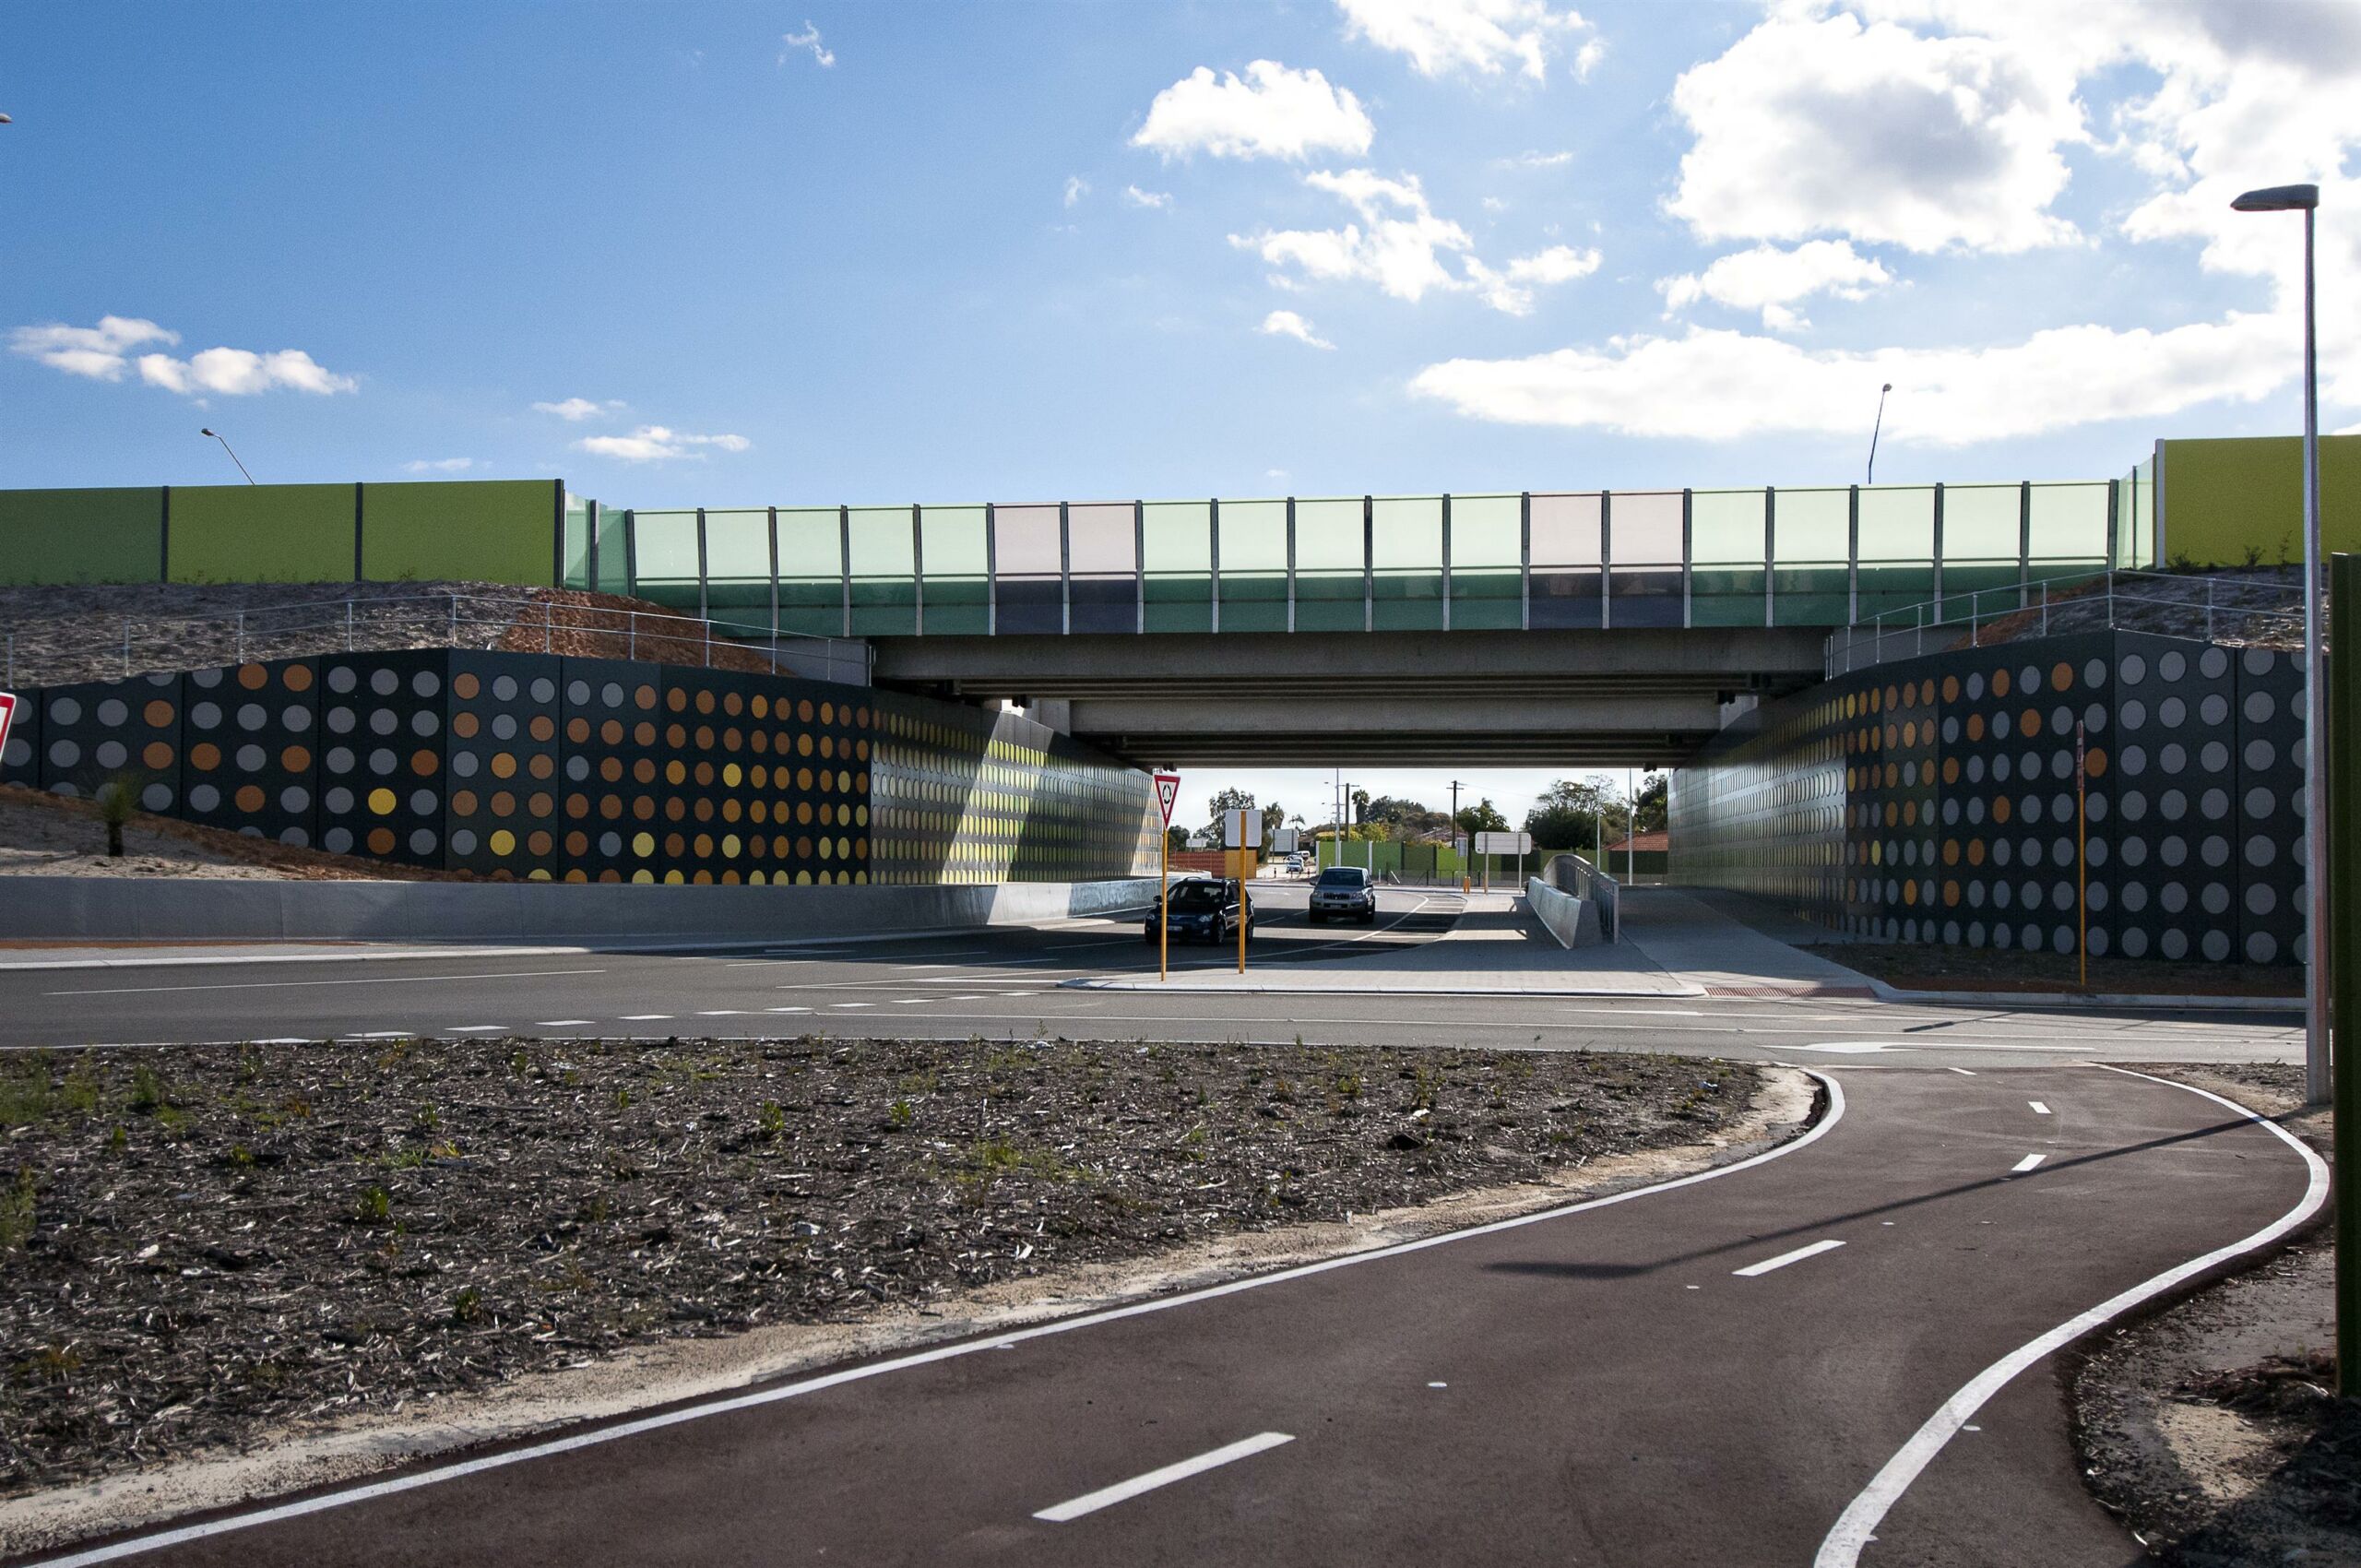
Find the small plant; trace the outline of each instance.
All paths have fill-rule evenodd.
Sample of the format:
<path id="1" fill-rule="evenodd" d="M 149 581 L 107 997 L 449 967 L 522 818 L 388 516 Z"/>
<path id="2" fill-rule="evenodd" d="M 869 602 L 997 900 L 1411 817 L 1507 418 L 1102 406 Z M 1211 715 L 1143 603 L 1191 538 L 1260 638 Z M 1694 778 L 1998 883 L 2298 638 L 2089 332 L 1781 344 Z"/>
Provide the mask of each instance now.
<path id="1" fill-rule="evenodd" d="M 452 1317 L 455 1324 L 464 1325 L 480 1322 L 484 1315 L 481 1292 L 477 1287 L 468 1286 L 457 1291 L 453 1300 Z"/>
<path id="2" fill-rule="evenodd" d="M 106 829 L 107 857 L 119 859 L 125 854 L 124 829 L 137 811 L 140 783 L 130 774 L 121 774 L 100 786 L 93 798 L 101 820 Z"/>
<path id="3" fill-rule="evenodd" d="M 415 1111 L 412 1120 L 413 1130 L 422 1135 L 433 1134 L 441 1127 L 439 1112 L 430 1104 L 421 1106 Z"/>
<path id="4" fill-rule="evenodd" d="M 1363 1089 L 1363 1081 L 1357 1073 L 1347 1072 L 1339 1075 L 1335 1081 L 1335 1090 L 1339 1097 L 1348 1100 L 1358 1099 Z"/>
<path id="5" fill-rule="evenodd" d="M 12 1185 L 0 1188 L 0 1251 L 13 1251 L 24 1245 L 32 1236 L 35 1227 L 35 1179 L 30 1168 L 18 1167 Z"/>
<path id="6" fill-rule="evenodd" d="M 618 1111 L 628 1110 L 632 1102 L 632 1096 L 628 1087 L 619 1087 L 614 1091 L 613 1099 L 614 1108 Z"/>
<path id="7" fill-rule="evenodd" d="M 906 1131 L 913 1124 L 915 1112 L 911 1104 L 907 1099 L 896 1099 L 889 1108 L 888 1123 L 894 1131 Z"/>
<path id="8" fill-rule="evenodd" d="M 357 1223 L 371 1225 L 383 1224 L 390 1218 L 391 1196 L 384 1187 L 371 1186 L 357 1195 L 352 1206 L 352 1215 Z"/>
<path id="9" fill-rule="evenodd" d="M 152 1115 L 169 1105 L 169 1096 L 162 1079 L 149 1063 L 140 1062 L 134 1068 L 130 1107 L 136 1112 Z"/>
<path id="10" fill-rule="evenodd" d="M 757 1130 L 762 1136 L 774 1138 L 783 1134 L 786 1128 L 786 1114 L 782 1106 L 777 1101 L 765 1101 L 759 1107 L 757 1116 Z"/>

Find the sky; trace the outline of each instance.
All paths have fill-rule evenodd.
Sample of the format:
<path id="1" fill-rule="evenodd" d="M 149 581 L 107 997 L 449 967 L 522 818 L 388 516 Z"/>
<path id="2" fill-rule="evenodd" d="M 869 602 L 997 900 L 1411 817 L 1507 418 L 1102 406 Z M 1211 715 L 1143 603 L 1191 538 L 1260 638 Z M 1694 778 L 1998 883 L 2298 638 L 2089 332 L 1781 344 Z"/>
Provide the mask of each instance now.
<path id="1" fill-rule="evenodd" d="M 2319 183 L 2323 429 L 2361 429 L 2361 0 L 1867 0 L 1567 6 L 1556 0 L 1221 0 L 1171 4 L 755 4 L 43 5 L 1 0 L 0 487 L 216 482 L 234 477 L 209 423 L 264 481 L 551 476 L 616 507 L 1841 483 L 1859 476 L 1881 385 L 1880 481 L 2120 475 L 2164 436 L 2287 433 L 2299 427 L 2300 219 L 2232 215 L 2229 197 L 2252 185 Z M 1190 778 L 1181 814 L 1228 783 L 1293 804 L 1325 798 L 1330 774 L 1279 770 Z M 1515 819 L 1546 770 L 1469 775 Z M 1358 780 L 1442 804 L 1447 774 Z"/>

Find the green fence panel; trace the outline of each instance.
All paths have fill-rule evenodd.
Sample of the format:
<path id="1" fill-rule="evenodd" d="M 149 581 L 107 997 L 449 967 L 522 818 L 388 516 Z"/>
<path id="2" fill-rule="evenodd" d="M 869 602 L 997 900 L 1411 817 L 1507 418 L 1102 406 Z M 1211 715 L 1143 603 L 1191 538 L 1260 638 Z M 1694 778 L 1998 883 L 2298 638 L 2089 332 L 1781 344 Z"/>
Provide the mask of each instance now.
<path id="1" fill-rule="evenodd" d="M 157 487 L 0 491 L 0 586 L 157 582 L 162 571 L 164 493 Z"/>
<path id="2" fill-rule="evenodd" d="M 552 481 L 478 481 L 366 484 L 362 488 L 362 574 L 370 580 L 466 579 L 522 586 L 552 584 L 557 490 Z M 587 577 L 587 531 L 568 553 L 580 558 Z M 341 489 L 349 525 L 350 487 L 270 487 L 276 489 Z M 601 576 L 611 574 L 602 538 Z M 175 493 L 175 543 L 177 547 L 179 495 Z M 344 572 L 350 574 L 350 538 Z M 181 552 L 174 549 L 176 576 Z"/>
<path id="3" fill-rule="evenodd" d="M 354 578 L 355 487 L 350 483 L 255 486 L 237 485 L 173 488 L 170 525 L 170 577 L 174 582 L 347 583 Z M 550 491 L 544 486 L 540 580 L 547 582 L 552 564 Z"/>

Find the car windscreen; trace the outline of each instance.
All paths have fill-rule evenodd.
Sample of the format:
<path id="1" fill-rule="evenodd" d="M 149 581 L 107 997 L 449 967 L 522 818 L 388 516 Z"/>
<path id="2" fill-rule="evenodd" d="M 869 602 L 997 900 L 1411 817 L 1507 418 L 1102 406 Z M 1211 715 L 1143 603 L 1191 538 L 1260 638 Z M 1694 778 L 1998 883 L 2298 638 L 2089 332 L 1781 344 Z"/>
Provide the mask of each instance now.
<path id="1" fill-rule="evenodd" d="M 1330 888 L 1358 889 L 1365 885 L 1366 873 L 1357 869 L 1332 869 L 1322 872 L 1316 885 Z"/>
<path id="2" fill-rule="evenodd" d="M 1169 900 L 1173 909 L 1213 909 L 1224 901 L 1218 885 L 1209 882 L 1193 882 L 1177 885 L 1170 890 Z"/>

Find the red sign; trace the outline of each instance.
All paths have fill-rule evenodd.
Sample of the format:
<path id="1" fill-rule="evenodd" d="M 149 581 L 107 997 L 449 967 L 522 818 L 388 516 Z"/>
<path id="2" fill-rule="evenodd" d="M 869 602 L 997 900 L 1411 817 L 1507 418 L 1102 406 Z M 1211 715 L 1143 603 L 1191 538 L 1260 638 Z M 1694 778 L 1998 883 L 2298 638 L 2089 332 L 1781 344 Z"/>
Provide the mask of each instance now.
<path id="1" fill-rule="evenodd" d="M 1180 779 L 1179 774 L 1158 773 L 1154 776 L 1157 799 L 1164 826 L 1169 828 L 1174 809 Z M 0 738 L 5 738 L 5 724 L 0 722 Z"/>
<path id="2" fill-rule="evenodd" d="M 5 754 L 8 731 L 18 699 L 11 694 L 0 691 L 0 754 Z M 1167 811 L 1169 822 L 1169 807 Z"/>

